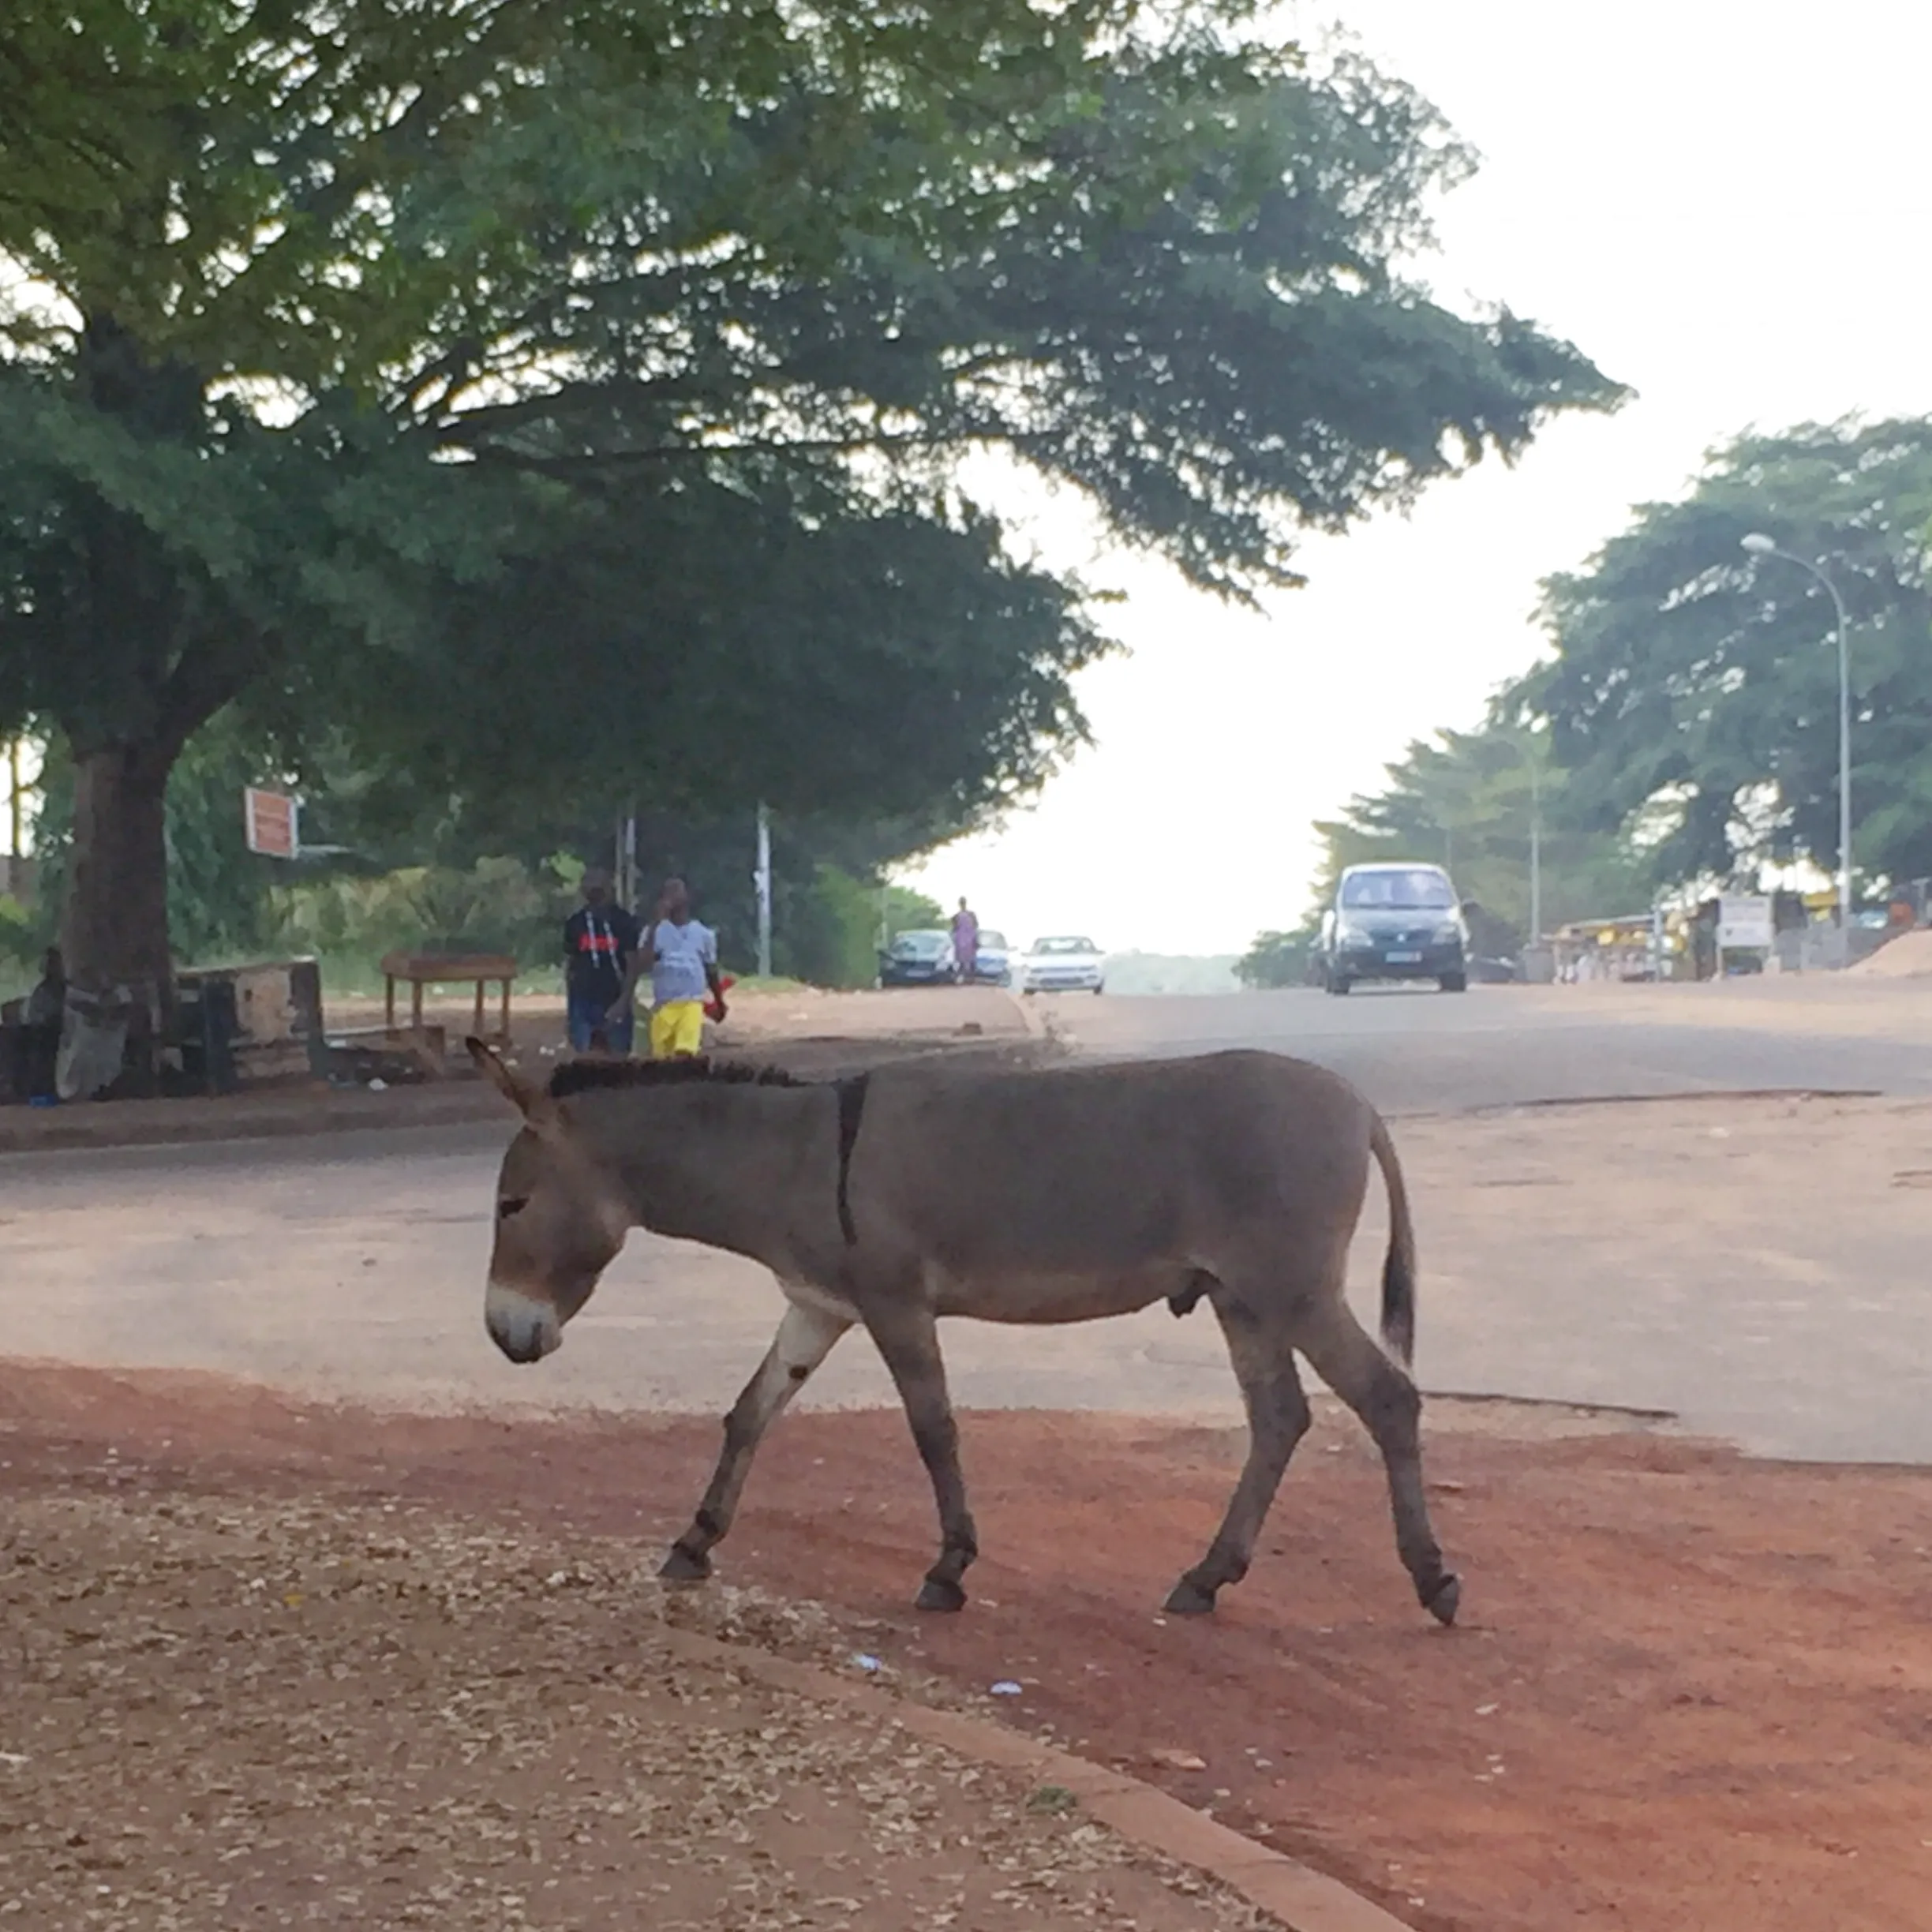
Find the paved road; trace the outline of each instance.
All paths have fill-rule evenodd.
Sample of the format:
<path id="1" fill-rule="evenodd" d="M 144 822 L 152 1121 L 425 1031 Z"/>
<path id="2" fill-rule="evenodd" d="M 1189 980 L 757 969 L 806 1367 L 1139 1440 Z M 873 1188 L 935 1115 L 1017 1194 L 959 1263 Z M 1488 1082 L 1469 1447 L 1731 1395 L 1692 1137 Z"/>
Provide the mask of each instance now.
<path id="1" fill-rule="evenodd" d="M 0 1352 L 103 1364 L 213 1369 L 394 1402 L 721 1408 L 758 1357 L 779 1309 L 762 1271 L 726 1256 L 637 1236 L 556 1357 L 532 1371 L 503 1362 L 481 1332 L 492 1173 L 506 1132 L 487 1127 L 0 1159 Z M 1895 1188 L 1871 1161 L 1792 1166 L 1792 1134 L 1843 1151 L 1832 1123 L 1794 1127 L 1754 1165 L 1689 1165 L 1731 1148 L 1693 1137 L 1675 1194 L 1649 1169 L 1583 1185 L 1550 1150 L 1593 1155 L 1599 1132 L 1621 1135 L 1624 1155 L 1643 1155 L 1646 1127 L 1547 1129 L 1545 1115 L 1413 1121 L 1402 1133 L 1426 1243 L 1422 1377 L 1432 1387 L 1679 1409 L 1691 1423 L 1777 1452 L 1932 1462 L 1932 1335 L 1918 1259 L 1932 1243 L 1932 1193 Z M 1290 1050 L 1341 1068 L 1391 1114 L 1443 1114 L 1566 1096 L 1803 1088 L 1932 1093 L 1932 1059 L 1916 998 L 1846 990 L 1830 1000 L 1784 994 L 1575 1000 L 1539 991 L 1324 998 L 1301 992 L 1226 1000 L 1061 1001 L 1056 1018 L 1099 1054 L 1192 1052 L 1239 1042 Z M 1159 1307 L 1129 1321 L 1019 1332 L 960 1324 L 949 1342 L 956 1395 L 965 1405 L 1080 1406 L 1235 1417 L 1219 1338 L 1205 1313 L 1178 1324 Z M 868 1347 L 851 1340 L 812 1391 L 823 1402 L 889 1402 L 890 1391 Z M 1932 1110 L 1923 1153 L 1895 1163 L 1932 1170 Z M 1371 1228 L 1359 1246 L 1364 1285 L 1373 1271 Z M 1648 1109 L 1604 1110 L 1633 1124 Z"/>
<path id="2" fill-rule="evenodd" d="M 1084 1050 L 1104 1056 L 1193 1054 L 1235 1046 L 1262 1046 L 1329 1065 L 1357 1084 L 1386 1112 L 1453 1111 L 1554 1099 L 1791 1088 L 1932 1093 L 1932 989 L 1919 998 L 1894 985 L 1844 983 L 1828 989 L 1772 982 L 1757 986 L 1572 989 L 1474 989 L 1462 997 L 1399 987 L 1360 989 L 1340 999 L 1306 989 L 1203 999 L 1056 996 L 1043 1014 Z"/>

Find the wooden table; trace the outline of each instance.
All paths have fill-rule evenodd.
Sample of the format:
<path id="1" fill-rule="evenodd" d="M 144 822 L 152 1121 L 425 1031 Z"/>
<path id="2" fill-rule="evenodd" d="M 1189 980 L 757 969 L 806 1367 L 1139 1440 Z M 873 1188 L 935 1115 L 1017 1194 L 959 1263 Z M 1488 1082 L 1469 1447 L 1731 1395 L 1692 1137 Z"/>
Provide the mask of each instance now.
<path id="1" fill-rule="evenodd" d="M 391 1033 L 396 1028 L 395 1002 L 398 981 L 410 987 L 410 1032 L 419 1043 L 424 1039 L 423 1002 L 425 987 L 434 983 L 474 983 L 474 1033 L 492 1044 L 507 1046 L 511 1043 L 511 987 L 519 969 L 516 960 L 510 956 L 424 954 L 395 953 L 385 957 L 380 963 L 385 979 L 385 1023 Z M 485 1019 L 485 988 L 500 982 L 500 1021 L 496 1031 L 486 1031 Z"/>

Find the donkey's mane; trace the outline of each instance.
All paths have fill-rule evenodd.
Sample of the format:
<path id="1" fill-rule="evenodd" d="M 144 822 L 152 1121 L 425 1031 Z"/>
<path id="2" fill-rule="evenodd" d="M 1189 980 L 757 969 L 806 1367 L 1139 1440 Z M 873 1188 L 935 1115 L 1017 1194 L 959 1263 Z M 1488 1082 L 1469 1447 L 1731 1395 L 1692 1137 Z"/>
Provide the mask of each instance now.
<path id="1" fill-rule="evenodd" d="M 778 1067 L 695 1057 L 661 1061 L 581 1059 L 561 1065 L 552 1072 L 547 1090 L 552 1099 L 561 1099 L 589 1091 L 699 1083 L 794 1087 L 813 1084 Z"/>

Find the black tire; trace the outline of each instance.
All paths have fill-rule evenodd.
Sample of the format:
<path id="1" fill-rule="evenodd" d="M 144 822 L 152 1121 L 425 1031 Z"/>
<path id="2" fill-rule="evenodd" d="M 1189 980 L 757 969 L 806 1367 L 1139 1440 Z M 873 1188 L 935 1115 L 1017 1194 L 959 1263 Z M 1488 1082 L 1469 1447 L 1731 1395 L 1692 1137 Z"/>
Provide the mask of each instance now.
<path id="1" fill-rule="evenodd" d="M 1466 972 L 1460 971 L 1441 975 L 1439 982 L 1440 990 L 1446 993 L 1460 994 L 1466 991 L 1468 984 Z"/>
<path id="2" fill-rule="evenodd" d="M 1103 985 L 1096 985 L 1092 990 L 1094 995 L 1099 997 L 1103 993 L 1104 988 Z"/>
<path id="3" fill-rule="evenodd" d="M 1326 990 L 1333 996 L 1345 996 L 1350 993 L 1353 982 L 1345 976 L 1332 974 L 1327 980 Z"/>

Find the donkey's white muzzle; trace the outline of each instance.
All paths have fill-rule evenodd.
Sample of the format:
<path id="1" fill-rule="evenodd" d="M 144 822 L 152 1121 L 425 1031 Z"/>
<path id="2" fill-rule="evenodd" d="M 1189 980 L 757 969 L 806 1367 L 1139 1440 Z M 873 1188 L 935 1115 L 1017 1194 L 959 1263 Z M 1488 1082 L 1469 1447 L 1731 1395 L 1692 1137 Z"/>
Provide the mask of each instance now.
<path id="1" fill-rule="evenodd" d="M 492 1282 L 486 1294 L 485 1324 L 491 1338 L 510 1361 L 523 1365 L 537 1361 L 561 1346 L 561 1325 L 553 1307 L 516 1289 Z"/>

